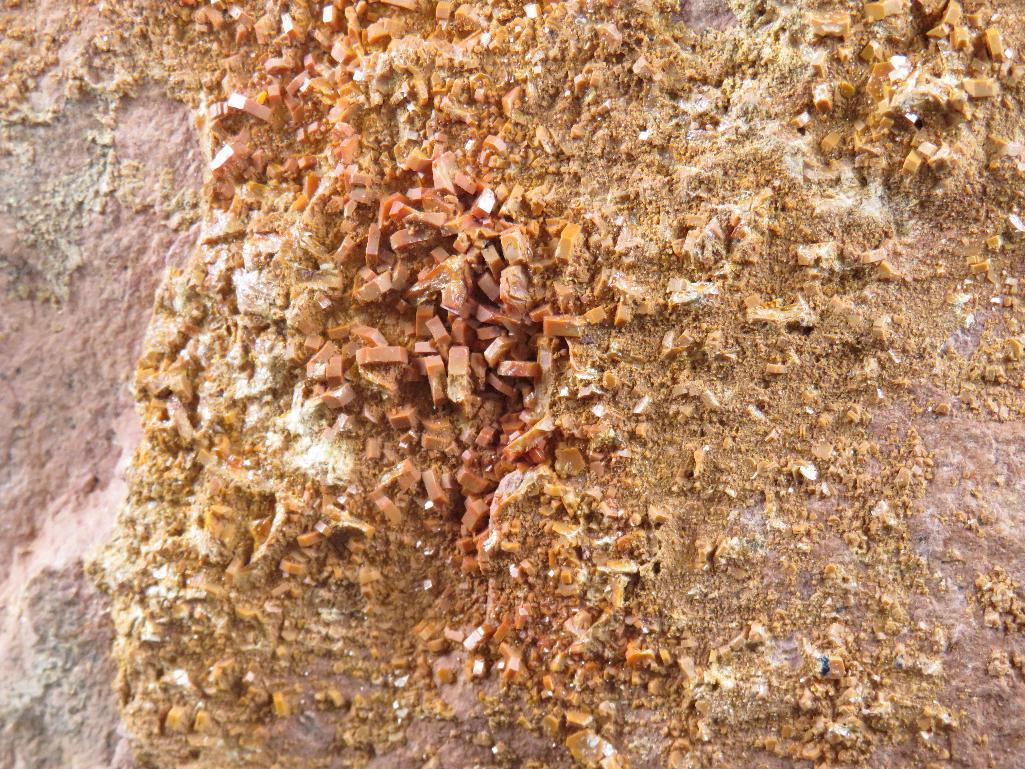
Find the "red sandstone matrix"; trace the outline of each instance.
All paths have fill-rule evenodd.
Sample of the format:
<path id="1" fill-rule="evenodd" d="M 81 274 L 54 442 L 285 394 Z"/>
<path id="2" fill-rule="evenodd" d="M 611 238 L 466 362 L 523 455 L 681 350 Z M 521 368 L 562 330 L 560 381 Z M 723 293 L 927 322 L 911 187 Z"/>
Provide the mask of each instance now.
<path id="1" fill-rule="evenodd" d="M 515 3 L 447 0 L 209 2 L 110 3 L 123 55 L 163 64 L 149 75 L 189 102 L 206 158 L 197 246 L 161 284 L 135 375 L 142 430 L 117 531 L 91 571 L 112 602 L 117 697 L 139 767 L 855 767 L 1025 767 L 1025 547 L 1025 317 L 1020 282 L 1025 271 L 1024 3 L 624 0 Z"/>

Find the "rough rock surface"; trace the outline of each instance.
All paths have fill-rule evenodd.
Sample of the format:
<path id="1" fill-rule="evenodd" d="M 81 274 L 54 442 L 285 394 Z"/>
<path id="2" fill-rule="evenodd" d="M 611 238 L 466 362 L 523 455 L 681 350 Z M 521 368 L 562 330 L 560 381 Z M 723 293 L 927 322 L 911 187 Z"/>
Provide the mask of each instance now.
<path id="1" fill-rule="evenodd" d="M 1008 547 L 1022 490 L 1014 450 L 981 457 L 987 439 L 1017 440 L 1022 413 L 1021 178 L 1019 7 L 999 13 L 958 4 L 717 3 L 637 1 L 618 3 L 466 3 L 431 14 L 402 0 L 319 17 L 293 3 L 281 18 L 251 6 L 228 21 L 204 11 L 179 13 L 185 48 L 207 38 L 223 46 L 226 76 L 207 95 L 212 174 L 201 246 L 161 290 L 138 377 L 145 433 L 125 514 L 103 563 L 103 584 L 113 595 L 124 710 L 142 764 L 372 766 L 570 766 L 984 765 L 1017 760 L 1023 734 L 1009 715 L 1021 704 L 1021 567 Z"/>
<path id="2" fill-rule="evenodd" d="M 901 314 L 901 298 L 860 275 L 835 283 L 856 305 L 836 307 L 817 297 L 827 335 L 851 347 L 870 337 L 847 394 L 858 409 L 837 447 L 817 460 L 841 493 L 804 493 L 815 471 L 794 464 L 789 473 L 807 507 L 795 516 L 784 477 L 778 509 L 747 487 L 726 519 L 708 498 L 708 511 L 686 494 L 666 494 L 677 518 L 657 535 L 659 572 L 641 574 L 640 582 L 671 616 L 692 617 L 710 635 L 668 663 L 672 680 L 686 676 L 691 695 L 678 705 L 683 725 L 654 706 L 595 707 L 602 732 L 634 766 L 808 766 L 825 751 L 841 764 L 952 767 L 1025 766 L 1023 609 L 1025 470 L 1021 366 L 1000 344 L 1021 331 L 1019 296 L 1005 314 L 987 309 L 989 287 L 971 286 L 945 306 L 937 302 L 935 329 L 903 324 L 878 329 L 859 311 Z M 199 173 L 186 109 L 146 89 L 133 98 L 63 100 L 44 126 L 11 123 L 7 139 L 18 146 L 67 146 L 69 177 L 44 190 L 48 160 L 21 177 L 12 159 L 0 209 L 0 257 L 9 268 L 3 332 L 3 424 L 13 424 L 0 491 L 0 558 L 9 551 L 15 566 L 2 588 L 5 610 L 0 671 L 0 736 L 15 746 L 10 766 L 125 766 L 130 760 L 114 718 L 106 607 L 81 575 L 81 556 L 106 537 L 125 492 L 120 475 L 138 436 L 125 382 L 142 336 L 155 283 L 165 263 L 190 263 L 161 293 L 143 378 L 160 356 L 161 333 L 194 301 L 188 281 L 234 251 L 223 219 L 209 218 L 204 246 L 192 253 L 196 233 L 173 217 L 189 204 L 174 195 L 196 186 Z M 147 497 L 165 457 L 182 456 L 155 400 L 140 396 L 149 409 L 148 441 L 137 462 L 134 498 L 101 578 L 118 599 L 120 694 L 141 766 L 224 766 L 259 764 L 392 767 L 563 766 L 595 763 L 558 721 L 553 730 L 514 717 L 545 712 L 514 687 L 469 675 L 461 643 L 433 648 L 413 665 L 381 663 L 426 610 L 421 600 L 397 600 L 405 614 L 373 614 L 381 577 L 371 568 L 329 590 L 335 600 L 328 638 L 310 641 L 317 619 L 300 608 L 283 620 L 278 597 L 302 594 L 285 578 L 260 607 L 228 601 L 206 567 L 166 568 L 200 553 L 216 564 L 220 553 L 206 539 L 182 537 L 226 481 L 207 482 L 200 499 L 156 509 Z M 695 31 L 716 35 L 743 20 L 760 31 L 761 4 L 683 0 L 671 17 Z M 695 115 L 694 139 L 755 109 L 757 95 L 731 70 L 732 104 L 712 103 L 703 94 L 680 103 Z M 227 312 L 248 334 L 275 313 L 275 282 L 236 279 Z M 901 265 L 921 278 L 934 261 L 964 271 L 959 250 L 933 255 L 934 244 L 956 241 L 937 216 L 933 233 L 896 249 Z M 783 559 L 769 546 L 744 578 L 733 581 L 730 546 L 771 541 L 782 523 L 810 535 Z M 765 596 L 814 605 L 790 633 L 760 641 L 750 622 L 765 620 Z M 915 209 L 895 183 L 882 196 L 895 240 L 934 216 L 924 192 Z M 232 633 L 206 630 L 197 614 L 198 655 L 181 624 L 176 637 L 153 635 L 182 619 L 181 607 L 205 602 Z M 492 518 L 536 523 L 537 491 L 492 510 Z M 1011 236 L 992 293 L 1021 277 L 1021 242 Z M 748 664 L 750 648 L 763 649 L 787 688 L 768 686 Z M 415 581 L 434 573 L 413 558 L 387 575 L 412 593 Z M 258 478 L 234 501 L 253 518 L 267 513 Z M 903 355 L 914 359 L 916 336 L 936 346 L 936 366 L 901 368 Z M 736 673 L 708 658 L 711 637 L 737 654 Z M 790 424 L 765 435 L 766 445 L 805 446 Z M 706 589 L 719 589 L 736 617 L 722 617 L 700 600 Z M 793 43 L 805 33 L 796 14 L 769 17 Z M 845 659 L 872 675 L 828 678 L 828 660 Z M 710 453 L 711 482 L 730 473 L 729 451 Z M 814 251 L 809 282 L 830 282 L 828 258 Z M 764 159 L 785 174 L 802 161 L 796 153 Z M 156 596 L 140 631 L 138 586 Z M 703 533 L 726 534 L 699 567 Z M 828 160 L 796 171 L 829 181 Z M 939 13 L 944 4 L 916 3 L 916 21 Z M 778 726 L 785 721 L 808 731 L 782 735 L 791 754 L 780 748 Z M 602 182 L 585 180 L 579 198 L 598 199 Z M 62 351 L 69 328 L 91 343 Z M 891 498 L 864 507 L 860 486 Z M 224 718 L 211 731 L 195 717 L 205 711 Z M 682 660 L 691 653 L 702 668 L 698 684 Z M 864 210 L 877 217 L 880 196 L 865 195 Z M 721 438 L 715 418 L 698 411 L 710 434 Z M 873 733 L 865 737 L 852 713 L 872 721 Z M 780 82 L 801 67 L 782 58 Z M 1021 210 L 1012 188 L 1000 211 Z M 711 177 L 724 173 L 713 159 L 701 169 Z M 272 493 L 300 491 L 290 478 Z M 159 595 L 180 590 L 181 601 L 160 602 Z M 292 644 L 323 656 L 292 656 Z M 310 476 L 321 482 L 332 475 L 316 466 Z M 753 734 L 774 738 L 751 748 Z M 225 473 L 247 473 L 227 460 Z M 859 476 L 846 475 L 851 455 Z M 832 652 L 816 658 L 812 644 Z M 765 123 L 778 130 L 782 114 Z"/>

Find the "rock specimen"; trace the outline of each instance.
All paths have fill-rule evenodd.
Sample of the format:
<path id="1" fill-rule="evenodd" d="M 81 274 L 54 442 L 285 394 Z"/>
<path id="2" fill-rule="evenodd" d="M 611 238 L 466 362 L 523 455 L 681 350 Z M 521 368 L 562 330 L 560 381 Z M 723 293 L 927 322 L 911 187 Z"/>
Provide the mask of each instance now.
<path id="1" fill-rule="evenodd" d="M 121 706 L 142 767 L 778 766 L 984 766 L 1021 761 L 1023 691 L 1021 503 L 1023 499 L 1022 158 L 1022 8 L 894 0 L 858 3 L 477 2 L 408 0 L 211 4 L 182 0 L 148 11 L 182 58 L 218 62 L 217 78 L 201 77 L 199 119 L 209 158 L 200 246 L 160 289 L 136 381 L 144 438 L 133 465 L 128 503 L 99 575 L 113 599 Z"/>

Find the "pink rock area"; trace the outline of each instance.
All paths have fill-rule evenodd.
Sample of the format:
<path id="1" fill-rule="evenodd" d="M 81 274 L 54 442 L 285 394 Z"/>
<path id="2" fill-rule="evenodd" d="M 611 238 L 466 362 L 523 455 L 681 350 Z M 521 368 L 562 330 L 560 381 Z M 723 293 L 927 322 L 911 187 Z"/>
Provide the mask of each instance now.
<path id="1" fill-rule="evenodd" d="M 680 0 L 678 16 L 680 22 L 697 31 L 701 31 L 705 29 L 725 29 L 736 23 L 736 18 L 728 3 L 723 0 Z"/>
<path id="2" fill-rule="evenodd" d="M 150 315 L 154 292 L 168 264 L 181 262 L 195 244 L 191 213 L 202 176 L 201 157 L 188 109 L 149 87 L 122 98 L 101 86 L 75 92 L 65 90 L 64 70 L 78 66 L 94 32 L 86 23 L 61 46 L 56 67 L 40 78 L 21 108 L 0 121 L 0 563 L 6 565 L 0 573 L 0 769 L 31 767 L 128 767 L 133 763 L 119 725 L 110 650 L 113 633 L 104 597 L 97 593 L 82 568 L 93 550 L 109 536 L 125 493 L 124 473 L 139 435 L 131 391 L 132 373 Z"/>

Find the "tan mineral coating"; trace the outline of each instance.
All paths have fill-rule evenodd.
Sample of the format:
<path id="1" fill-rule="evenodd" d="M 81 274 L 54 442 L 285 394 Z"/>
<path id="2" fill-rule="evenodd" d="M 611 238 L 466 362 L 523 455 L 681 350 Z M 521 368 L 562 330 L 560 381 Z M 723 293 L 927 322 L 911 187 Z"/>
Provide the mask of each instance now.
<path id="1" fill-rule="evenodd" d="M 299 125 L 282 109 L 271 125 L 241 112 L 215 118 L 212 106 L 236 91 L 253 97 L 267 86 L 267 57 L 315 55 L 311 67 L 334 68 L 331 31 L 302 3 L 243 5 L 216 30 L 196 21 L 191 3 L 125 6 L 144 21 L 124 44 L 162 58 L 172 88 L 193 102 L 209 158 L 230 140 L 271 164 L 235 160 L 207 178 L 200 246 L 160 289 L 135 385 L 145 434 L 131 469 L 129 501 L 95 576 L 113 600 L 121 708 L 140 766 L 792 766 L 1022 766 L 1022 521 L 1025 449 L 1022 343 L 1022 32 L 1025 4 L 967 5 L 960 17 L 940 3 L 733 5 L 704 30 L 686 26 L 695 9 L 626 0 L 619 3 L 459 3 L 450 23 L 435 25 L 433 9 L 362 3 L 352 10 L 360 27 L 388 18 L 387 34 L 302 91 Z M 389 344 L 412 348 L 413 300 L 431 301 L 431 290 L 363 303 L 352 295 L 377 198 L 432 182 L 397 166 L 415 148 L 434 153 L 442 132 L 460 170 L 499 193 L 495 220 L 517 221 L 530 237 L 526 303 L 589 319 L 580 336 L 545 343 L 528 325 L 509 353 L 526 361 L 548 344 L 554 368 L 519 406 L 477 379 L 478 404 L 432 403 L 428 380 L 387 367 L 347 365 L 342 375 L 357 395 L 344 420 L 326 403 L 310 337 L 350 321 L 379 328 Z M 467 459 L 498 490 L 487 515 L 465 540 L 461 491 L 444 480 Z M 494 444 L 461 458 L 480 428 L 504 414 L 541 437 L 535 450 L 506 462 Z M 359 197 L 336 167 L 346 128 L 304 138 L 297 126 L 346 122 L 362 138 L 352 160 L 369 181 L 370 204 L 345 207 Z M 388 481 L 392 510 L 370 500 L 384 473 L 407 458 L 442 479 L 448 501 L 426 506 L 426 485 Z M 414 278 L 453 237 L 443 234 L 399 253 Z M 423 418 L 449 419 L 448 448 L 423 448 Z M 304 178 L 284 163 L 305 156 L 320 180 L 312 200 L 298 203 Z M 406 403 L 418 406 L 413 432 L 391 426 L 383 413 Z M 986 77 L 1000 84 L 997 97 L 971 98 L 963 81 Z M 508 145 L 488 161 L 479 148 L 489 134 Z M 500 240 L 486 226 L 469 238 L 471 248 Z M 302 31 L 279 38 L 285 11 Z M 987 45 L 996 26 L 1005 49 L 998 57 Z M 516 184 L 525 192 L 518 212 L 506 197 Z M 523 90 L 509 111 L 499 101 L 517 85 Z M 383 457 L 365 458 L 369 439 L 380 440 Z"/>

